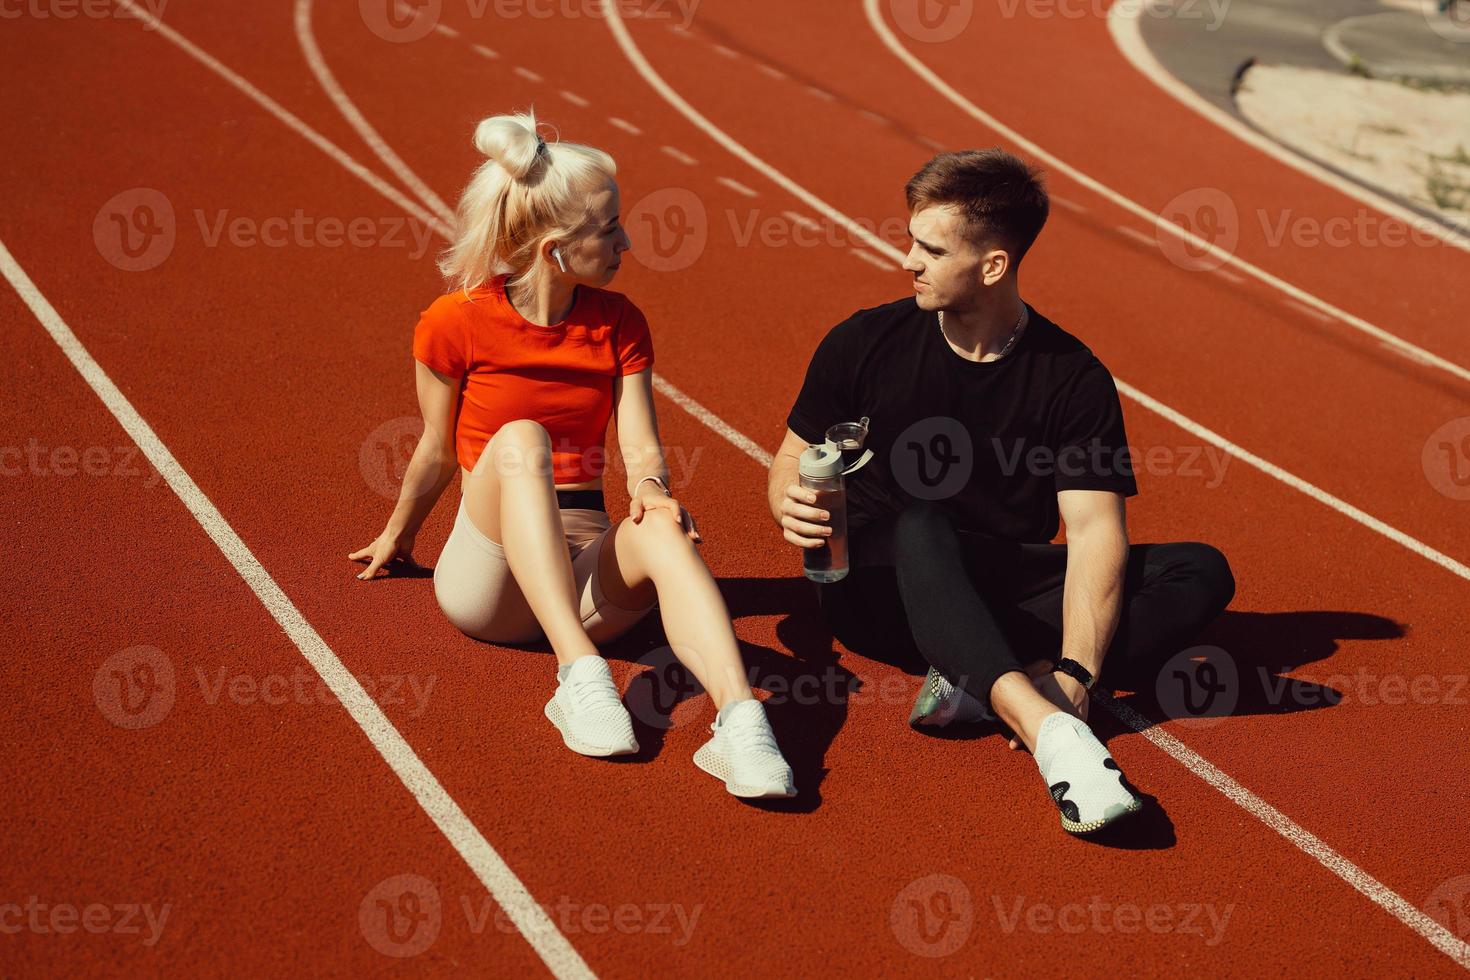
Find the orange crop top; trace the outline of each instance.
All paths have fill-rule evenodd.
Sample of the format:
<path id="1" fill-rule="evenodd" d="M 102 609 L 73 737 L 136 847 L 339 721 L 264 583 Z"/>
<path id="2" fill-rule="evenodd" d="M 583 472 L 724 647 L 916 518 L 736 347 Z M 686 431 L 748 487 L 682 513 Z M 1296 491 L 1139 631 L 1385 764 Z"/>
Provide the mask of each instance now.
<path id="1" fill-rule="evenodd" d="M 439 297 L 423 312 L 414 332 L 413 357 L 443 375 L 461 379 L 455 438 L 459 465 L 471 471 L 491 438 L 505 422 L 528 417 L 546 427 L 552 441 L 554 482 L 561 485 L 598 479 L 604 469 L 606 430 L 612 411 L 613 378 L 651 368 L 654 359 L 650 333 L 642 312 L 620 293 L 578 285 L 572 307 L 562 322 L 551 326 L 535 325 L 521 316 L 507 299 L 503 275 L 475 288 Z"/>

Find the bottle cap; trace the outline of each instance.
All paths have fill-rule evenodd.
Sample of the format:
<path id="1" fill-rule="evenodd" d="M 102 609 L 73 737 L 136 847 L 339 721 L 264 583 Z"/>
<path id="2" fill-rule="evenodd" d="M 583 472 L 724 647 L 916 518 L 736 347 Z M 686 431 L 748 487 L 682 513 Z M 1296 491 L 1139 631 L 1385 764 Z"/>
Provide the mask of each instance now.
<path id="1" fill-rule="evenodd" d="M 830 445 L 812 445 L 801 454 L 799 465 L 801 476 L 817 479 L 823 479 L 836 477 L 842 474 L 842 455 L 840 450 Z"/>

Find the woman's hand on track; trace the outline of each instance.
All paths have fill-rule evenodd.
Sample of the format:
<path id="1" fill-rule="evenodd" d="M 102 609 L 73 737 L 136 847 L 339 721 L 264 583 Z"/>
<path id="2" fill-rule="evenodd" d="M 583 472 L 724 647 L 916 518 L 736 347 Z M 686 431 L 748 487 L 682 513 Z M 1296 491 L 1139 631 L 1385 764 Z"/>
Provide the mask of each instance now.
<path id="1" fill-rule="evenodd" d="M 412 556 L 414 537 L 394 537 L 385 531 L 369 546 L 349 554 L 349 560 L 366 563 L 368 568 L 356 577 L 362 581 L 392 575 L 390 565 L 400 564 L 417 565 Z"/>

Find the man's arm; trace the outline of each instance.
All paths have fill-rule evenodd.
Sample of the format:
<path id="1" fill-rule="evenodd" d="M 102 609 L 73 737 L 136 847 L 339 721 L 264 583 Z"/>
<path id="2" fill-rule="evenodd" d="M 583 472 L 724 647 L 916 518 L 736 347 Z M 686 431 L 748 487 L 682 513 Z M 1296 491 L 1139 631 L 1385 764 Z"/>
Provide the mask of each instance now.
<path id="1" fill-rule="evenodd" d="M 1066 527 L 1067 559 L 1063 594 L 1062 657 L 1077 661 L 1097 678 L 1121 616 L 1124 574 L 1129 550 L 1123 494 L 1110 491 L 1090 490 L 1066 490 L 1058 493 L 1059 510 Z"/>

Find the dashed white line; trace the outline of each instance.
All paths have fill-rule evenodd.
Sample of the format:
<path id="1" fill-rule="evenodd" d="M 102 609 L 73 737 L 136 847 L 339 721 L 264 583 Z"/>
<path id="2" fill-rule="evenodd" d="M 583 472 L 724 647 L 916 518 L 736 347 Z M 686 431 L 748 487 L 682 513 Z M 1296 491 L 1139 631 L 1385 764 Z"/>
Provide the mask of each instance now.
<path id="1" fill-rule="evenodd" d="M 729 47 L 719 44 L 712 44 L 714 50 L 723 56 L 732 59 L 736 59 L 740 57 L 739 53 Z"/>
<path id="2" fill-rule="evenodd" d="M 1222 267 L 1218 269 L 1214 270 L 1215 274 L 1234 284 L 1239 285 L 1244 284 L 1245 280 L 1244 278 Z"/>
<path id="3" fill-rule="evenodd" d="M 438 33 L 444 36 L 457 39 L 460 35 L 458 31 L 441 23 L 435 25 L 433 29 Z"/>
<path id="4" fill-rule="evenodd" d="M 757 70 L 776 80 L 784 80 L 788 77 L 786 73 L 768 64 L 761 63 L 757 65 Z"/>
<path id="5" fill-rule="evenodd" d="M 642 130 L 635 125 L 619 117 L 611 116 L 606 118 L 608 123 L 617 128 L 636 136 L 642 134 Z"/>
<path id="6" fill-rule="evenodd" d="M 497 59 L 500 57 L 499 53 L 492 49 L 480 44 L 471 44 L 472 49 L 487 59 Z"/>
<path id="7" fill-rule="evenodd" d="M 836 101 L 836 96 L 832 93 L 815 85 L 807 85 L 806 87 L 809 92 L 815 96 L 829 102 Z"/>
<path id="8" fill-rule="evenodd" d="M 525 79 L 534 83 L 540 83 L 544 81 L 544 77 L 532 70 L 519 66 L 517 66 L 512 69 L 514 73 Z"/>
<path id="9" fill-rule="evenodd" d="M 945 148 L 945 144 L 938 140 L 931 137 L 920 135 L 917 138 L 920 143 L 931 149 L 943 151 Z"/>
<path id="10" fill-rule="evenodd" d="M 590 106 L 590 102 L 586 99 L 569 91 L 563 90 L 558 93 L 563 99 L 581 108 L 586 108 Z"/>
<path id="11" fill-rule="evenodd" d="M 1128 226 L 1124 225 L 1116 225 L 1115 228 L 1118 232 L 1150 248 L 1156 248 L 1158 243 L 1155 237 Z"/>
<path id="12" fill-rule="evenodd" d="M 737 181 L 727 177 L 721 176 L 715 178 L 718 182 L 742 195 L 753 198 L 759 196 L 756 191 Z"/>
<path id="13" fill-rule="evenodd" d="M 882 125 L 888 125 L 892 121 L 887 117 L 874 111 L 867 109 L 859 109 L 858 114 L 862 117 L 872 122 Z"/>
<path id="14" fill-rule="evenodd" d="M 1053 194 L 1048 197 L 1051 202 L 1059 205 L 1075 213 L 1086 213 L 1088 208 L 1067 198 Z"/>
<path id="15" fill-rule="evenodd" d="M 665 145 L 661 147 L 661 151 L 675 160 L 686 165 L 694 166 L 698 162 L 691 156 L 672 146 Z"/>

